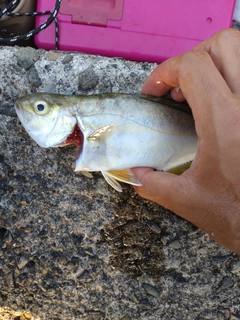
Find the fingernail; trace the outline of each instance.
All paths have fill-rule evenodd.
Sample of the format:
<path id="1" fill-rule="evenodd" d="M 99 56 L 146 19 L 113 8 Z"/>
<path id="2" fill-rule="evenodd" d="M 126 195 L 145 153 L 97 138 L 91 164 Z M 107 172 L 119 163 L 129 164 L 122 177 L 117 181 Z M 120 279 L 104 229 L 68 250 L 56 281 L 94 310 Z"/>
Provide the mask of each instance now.
<path id="1" fill-rule="evenodd" d="M 179 92 L 181 88 L 179 87 L 177 87 L 173 89 L 177 92 Z"/>

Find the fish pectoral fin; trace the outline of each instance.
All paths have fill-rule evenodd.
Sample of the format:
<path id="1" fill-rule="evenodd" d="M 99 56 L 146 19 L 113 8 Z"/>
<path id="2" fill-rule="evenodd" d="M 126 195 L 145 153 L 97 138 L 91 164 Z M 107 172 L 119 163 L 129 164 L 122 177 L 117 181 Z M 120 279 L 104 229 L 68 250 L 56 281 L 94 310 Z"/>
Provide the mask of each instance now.
<path id="1" fill-rule="evenodd" d="M 107 182 L 114 188 L 118 191 L 122 192 L 122 188 L 120 185 L 117 181 L 117 180 L 122 182 L 137 186 L 142 186 L 141 184 L 136 178 L 133 174 L 130 169 L 125 169 L 123 170 L 111 170 L 103 172 L 102 173 Z"/>
<path id="2" fill-rule="evenodd" d="M 111 124 L 101 127 L 95 131 L 89 136 L 88 135 L 88 140 L 94 141 L 99 140 L 103 140 L 105 141 L 110 138 L 116 126 L 115 124 Z"/>

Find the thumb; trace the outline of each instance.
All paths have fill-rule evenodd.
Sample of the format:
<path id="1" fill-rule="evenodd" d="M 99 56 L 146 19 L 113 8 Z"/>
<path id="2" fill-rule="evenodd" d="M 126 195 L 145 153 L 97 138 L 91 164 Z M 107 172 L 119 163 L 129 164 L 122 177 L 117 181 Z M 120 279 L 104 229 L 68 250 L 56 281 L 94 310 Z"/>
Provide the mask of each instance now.
<path id="1" fill-rule="evenodd" d="M 141 187 L 135 186 L 134 188 L 137 193 L 142 197 L 155 202 L 174 212 L 178 214 L 183 215 L 182 211 L 183 207 L 187 212 L 191 208 L 186 208 L 191 202 L 191 197 L 193 190 L 190 185 L 189 181 L 186 174 L 179 176 L 170 173 L 155 171 L 152 168 L 140 167 L 138 168 L 132 168 L 131 170 L 136 177 L 142 185 Z"/>

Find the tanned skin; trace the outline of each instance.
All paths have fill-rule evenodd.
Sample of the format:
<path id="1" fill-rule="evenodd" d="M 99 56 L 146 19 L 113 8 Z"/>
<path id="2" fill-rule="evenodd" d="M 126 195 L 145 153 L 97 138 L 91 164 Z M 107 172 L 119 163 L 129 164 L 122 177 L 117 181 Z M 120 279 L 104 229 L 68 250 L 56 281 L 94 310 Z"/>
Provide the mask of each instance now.
<path id="1" fill-rule="evenodd" d="M 209 39 L 203 42 L 191 51 L 179 56 L 170 59 L 164 62 L 155 69 L 146 81 L 142 90 L 144 94 L 160 96 L 171 90 L 172 98 L 178 101 L 186 100 L 191 107 L 199 140 L 196 156 L 190 168 L 181 175 L 177 176 L 169 173 L 157 172 L 149 168 L 136 168 L 132 169 L 138 180 L 142 183 L 143 187 L 135 187 L 136 191 L 143 197 L 153 201 L 169 209 L 200 228 L 219 244 L 232 251 L 240 253 L 240 31 L 233 29 L 228 29 L 218 33 Z"/>

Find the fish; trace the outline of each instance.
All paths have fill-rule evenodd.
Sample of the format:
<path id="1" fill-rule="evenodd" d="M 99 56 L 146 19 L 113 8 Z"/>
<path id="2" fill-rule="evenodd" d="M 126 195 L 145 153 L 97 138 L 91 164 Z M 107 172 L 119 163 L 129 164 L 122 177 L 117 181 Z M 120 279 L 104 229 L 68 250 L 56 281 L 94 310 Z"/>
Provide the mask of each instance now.
<path id="1" fill-rule="evenodd" d="M 118 191 L 122 192 L 121 182 L 141 187 L 141 184 L 132 173 L 131 168 L 136 167 L 150 167 L 157 170 L 168 171 L 176 174 L 185 170 L 190 165 L 196 154 L 198 139 L 196 134 L 194 120 L 189 107 L 169 99 L 147 96 L 139 94 L 132 94 L 116 93 L 88 95 L 66 95 L 40 92 L 28 95 L 17 99 L 15 103 L 15 109 L 20 122 L 31 137 L 39 146 L 44 148 L 65 146 L 74 143 L 78 149 L 76 158 L 75 171 L 91 172 L 100 170 L 107 182 Z"/>

